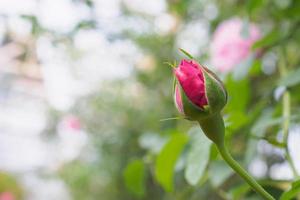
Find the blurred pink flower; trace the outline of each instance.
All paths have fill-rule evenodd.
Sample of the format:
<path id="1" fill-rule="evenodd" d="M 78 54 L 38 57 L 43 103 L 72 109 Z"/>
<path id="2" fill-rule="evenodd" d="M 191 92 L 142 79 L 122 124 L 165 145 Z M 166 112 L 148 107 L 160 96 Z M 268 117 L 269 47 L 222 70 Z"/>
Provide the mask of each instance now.
<path id="1" fill-rule="evenodd" d="M 0 200 L 15 200 L 15 198 L 14 194 L 13 194 L 10 192 L 4 192 L 0 194 Z"/>
<path id="2" fill-rule="evenodd" d="M 243 36 L 242 33 L 244 24 L 242 20 L 237 18 L 232 18 L 221 23 L 217 28 L 213 36 L 211 47 L 211 58 L 212 64 L 218 71 L 224 72 L 231 71 L 235 66 L 248 57 L 251 51 L 251 47 L 255 41 L 257 41 L 261 36 L 259 28 L 254 24 L 250 22 L 248 29 L 248 35 Z"/>
<path id="3" fill-rule="evenodd" d="M 62 122 L 63 128 L 74 131 L 78 131 L 81 130 L 81 123 L 78 117 L 72 115 L 64 117 L 63 121 Z"/>

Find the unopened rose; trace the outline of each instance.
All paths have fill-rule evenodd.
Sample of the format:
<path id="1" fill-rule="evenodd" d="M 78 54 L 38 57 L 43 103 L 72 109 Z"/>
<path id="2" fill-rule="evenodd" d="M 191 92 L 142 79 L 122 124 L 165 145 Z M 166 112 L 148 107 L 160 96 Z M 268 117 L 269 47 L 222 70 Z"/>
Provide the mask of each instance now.
<path id="1" fill-rule="evenodd" d="M 175 104 L 179 112 L 184 115 L 187 119 L 194 120 L 199 120 L 206 117 L 210 116 L 218 112 L 220 112 L 225 105 L 227 100 L 227 95 L 226 91 L 221 82 L 211 71 L 197 63 L 196 61 L 192 60 L 182 60 L 178 67 L 174 69 L 176 79 L 174 91 L 174 96 Z"/>

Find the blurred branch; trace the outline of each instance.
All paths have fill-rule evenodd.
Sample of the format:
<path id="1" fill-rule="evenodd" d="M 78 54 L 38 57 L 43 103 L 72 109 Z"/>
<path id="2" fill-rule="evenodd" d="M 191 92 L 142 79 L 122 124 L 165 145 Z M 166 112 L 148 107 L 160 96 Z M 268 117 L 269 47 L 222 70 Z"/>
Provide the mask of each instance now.
<path id="1" fill-rule="evenodd" d="M 217 191 L 218 196 L 224 200 L 229 200 L 230 199 L 227 194 L 226 192 L 219 188 L 216 188 L 216 193 Z"/>
<path id="2" fill-rule="evenodd" d="M 285 148 L 286 144 L 287 143 L 280 142 L 278 141 L 274 138 L 270 138 L 266 136 L 261 137 L 256 135 L 252 135 L 254 134 L 250 135 L 251 138 L 259 140 L 264 140 L 273 145 L 280 148 Z"/>
<path id="3" fill-rule="evenodd" d="M 266 52 L 270 49 L 276 46 L 280 45 L 288 40 L 292 38 L 296 35 L 297 35 L 297 29 L 299 29 L 300 25 L 300 21 L 299 21 L 295 22 L 295 23 L 290 30 L 287 35 L 286 35 L 279 40 L 273 43 L 273 44 L 266 47 L 265 47 L 264 51 Z"/>
<path id="4" fill-rule="evenodd" d="M 282 124 L 283 138 L 283 142 L 285 145 L 285 155 L 288 162 L 292 170 L 294 175 L 296 178 L 299 177 L 293 161 L 289 152 L 288 146 L 289 128 L 290 124 L 291 108 L 290 92 L 287 90 L 285 90 L 285 91 L 282 98 L 282 105 L 283 103 L 282 114 L 284 119 Z M 279 69 L 280 76 L 282 77 L 286 76 L 287 73 L 286 64 L 283 51 L 280 52 L 280 57 L 278 65 Z"/>

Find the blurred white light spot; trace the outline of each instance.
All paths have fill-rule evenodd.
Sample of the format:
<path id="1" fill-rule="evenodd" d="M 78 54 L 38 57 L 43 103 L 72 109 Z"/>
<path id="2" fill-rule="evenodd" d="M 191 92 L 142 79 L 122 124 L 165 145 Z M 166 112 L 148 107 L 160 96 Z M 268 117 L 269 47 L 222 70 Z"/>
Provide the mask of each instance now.
<path id="1" fill-rule="evenodd" d="M 178 35 L 176 42 L 178 48 L 182 48 L 189 52 L 190 53 L 195 56 L 200 54 L 203 52 L 205 52 L 205 48 L 207 48 L 207 46 L 209 39 L 208 30 L 209 32 L 209 26 L 207 22 L 201 21 L 197 21 L 199 22 L 193 22 L 188 24 L 183 27 L 182 26 L 182 30 Z"/>
<path id="2" fill-rule="evenodd" d="M 8 21 L 9 31 L 18 39 L 22 40 L 26 40 L 26 39 L 30 38 L 31 30 L 32 26 L 30 22 L 20 17 L 12 17 L 8 19 Z"/>
<path id="3" fill-rule="evenodd" d="M 71 161 L 79 156 L 83 147 L 87 144 L 88 139 L 87 135 L 84 131 L 80 130 L 76 130 L 64 127 L 61 123 L 58 129 L 58 139 L 59 139 L 57 144 L 54 144 L 54 148 L 56 152 L 54 159 L 57 161 L 52 163 L 61 164 Z"/>
<path id="4" fill-rule="evenodd" d="M 296 168 L 299 174 L 300 172 L 300 137 L 300 126 L 298 125 L 293 127 L 290 130 L 288 141 L 289 150 L 294 163 Z"/>
<path id="5" fill-rule="evenodd" d="M 270 175 L 272 179 L 283 180 L 288 180 L 293 179 L 293 174 L 290 168 L 288 163 L 286 162 L 285 162 L 281 164 L 276 164 L 272 165 L 272 166 L 270 170 Z"/>
<path id="6" fill-rule="evenodd" d="M 280 86 L 276 88 L 274 92 L 274 97 L 276 101 L 280 101 L 279 100 L 283 94 L 286 90 L 286 87 L 284 86 Z"/>
<path id="7" fill-rule="evenodd" d="M 155 27 L 156 27 L 159 34 L 165 35 L 175 30 L 177 24 L 177 20 L 175 16 L 170 14 L 164 13 L 165 14 L 160 15 L 157 17 L 156 18 L 154 24 L 155 22 Z"/>
<path id="8" fill-rule="evenodd" d="M 70 56 L 67 51 L 68 49 L 63 44 L 53 45 L 51 39 L 45 36 L 41 36 L 37 41 L 37 53 L 38 57 L 41 62 L 41 69 L 44 81 L 44 85 L 46 90 L 46 94 L 49 102 L 54 108 L 61 110 L 66 110 L 70 108 L 73 104 L 78 96 L 84 94 L 85 90 L 80 81 L 75 78 L 75 74 L 74 70 L 71 65 Z"/>
<path id="9" fill-rule="evenodd" d="M 218 9 L 216 5 L 211 3 L 207 3 L 204 9 L 204 13 L 203 14 L 206 18 L 210 20 L 214 20 L 218 15 Z"/>
<path id="10" fill-rule="evenodd" d="M 156 67 L 156 61 L 154 56 L 150 55 L 145 55 L 143 56 L 139 59 L 138 60 L 136 64 L 137 69 L 141 70 L 139 71 L 148 72 L 152 72 Z"/>
<path id="11" fill-rule="evenodd" d="M 42 64 L 42 71 L 46 92 L 48 99 L 49 103 L 55 108 L 61 110 L 66 110 L 70 108 L 73 104 L 75 100 L 74 97 L 72 89 L 74 88 L 73 80 L 72 79 L 70 70 L 62 63 L 60 64 Z"/>
<path id="12" fill-rule="evenodd" d="M 53 44 L 52 38 L 49 36 L 42 36 L 38 38 L 36 42 L 36 51 L 39 61 L 41 61 L 43 63 L 54 62 L 58 63 L 59 62 L 65 61 L 67 57 L 67 55 L 63 48 L 57 45 L 55 47 Z"/>
<path id="13" fill-rule="evenodd" d="M 158 15 L 166 11 L 167 6 L 165 0 L 152 0 L 148 1 L 142 0 L 123 0 L 126 6 L 133 11 L 146 14 L 156 16 L 154 15 Z"/>
<path id="14" fill-rule="evenodd" d="M 70 200 L 71 198 L 67 187 L 62 180 L 54 178 L 45 178 L 47 177 L 40 178 L 39 176 L 28 173 L 23 177 L 22 182 L 26 189 L 27 193 L 28 199 L 33 200 L 63 200 Z"/>
<path id="15" fill-rule="evenodd" d="M 258 143 L 257 147 L 257 151 L 261 154 L 272 155 L 272 154 L 276 154 L 280 156 L 284 157 L 284 150 L 279 148 L 276 148 L 272 145 L 266 141 L 264 140 L 260 140 Z"/>
<path id="16" fill-rule="evenodd" d="M 117 40 L 113 42 L 108 41 L 106 37 L 101 32 L 97 31 L 79 31 L 75 38 L 75 45 L 79 50 L 83 51 L 81 57 L 76 60 L 77 71 L 80 78 L 89 82 L 95 86 L 95 82 L 96 83 L 101 80 L 105 80 L 115 78 L 123 78 L 129 76 L 134 63 L 138 59 L 139 55 L 137 48 L 134 43 L 128 40 Z"/>
<path id="17" fill-rule="evenodd" d="M 94 8 L 97 19 L 98 18 L 101 20 L 105 19 L 104 20 L 118 17 L 121 13 L 120 4 L 120 0 L 95 0 L 93 1 L 94 5 Z"/>
<path id="18" fill-rule="evenodd" d="M 18 135 L 17 133 L 10 130 L 10 132 L 0 132 L 0 168 L 14 172 L 24 172 L 28 171 L 35 170 L 48 164 L 48 156 L 45 144 L 41 142 L 38 136 L 29 136 L 25 137 L 24 135 Z"/>
<path id="19" fill-rule="evenodd" d="M 0 0 L 0 13 L 3 15 L 10 15 L 8 16 L 25 14 L 28 15 L 34 15 L 36 10 L 36 0 L 21 0 L 23 1 L 17 0 Z"/>
<path id="20" fill-rule="evenodd" d="M 40 2 L 38 14 L 38 19 L 42 26 L 48 29 L 56 31 L 65 33 L 71 31 L 83 18 L 88 17 L 85 15 L 89 15 L 83 10 L 78 10 L 78 7 L 70 0 L 44 0 Z"/>
<path id="21" fill-rule="evenodd" d="M 74 43 L 76 48 L 81 49 L 79 50 L 87 52 L 89 51 L 93 51 L 102 47 L 106 45 L 109 45 L 107 39 L 106 41 L 105 35 L 101 32 L 93 30 L 81 30 L 77 32 L 74 38 Z M 104 49 L 101 50 L 104 51 Z"/>
<path id="22" fill-rule="evenodd" d="M 22 100 L 16 101 L 14 103 L 11 107 L 5 107 L 7 106 L 0 107 L 2 112 L 0 112 L 0 129 L 9 130 L 12 132 L 20 133 L 20 135 L 29 134 L 37 134 L 41 131 L 42 131 L 45 126 L 45 116 L 43 107 L 37 102 L 32 102 L 31 104 L 23 102 L 23 98 Z"/>
<path id="23" fill-rule="evenodd" d="M 118 27 L 118 31 L 124 31 L 136 34 L 140 34 L 139 35 L 147 33 L 148 34 L 150 34 L 155 31 L 154 30 L 152 25 L 151 22 L 142 17 L 134 16 L 135 17 L 129 16 L 122 16 L 124 17 L 120 18 L 116 21 L 117 25 L 118 26 L 114 25 L 114 26 L 117 30 Z"/>
<path id="24" fill-rule="evenodd" d="M 265 74 L 269 75 L 275 72 L 276 67 L 277 57 L 275 53 L 269 52 L 270 53 L 266 53 L 263 58 L 262 63 L 262 70 Z"/>
<path id="25" fill-rule="evenodd" d="M 256 158 L 250 163 L 249 170 L 251 173 L 253 175 L 258 178 L 261 178 L 265 176 L 267 172 L 267 166 L 265 162 L 261 159 L 260 158 Z"/>

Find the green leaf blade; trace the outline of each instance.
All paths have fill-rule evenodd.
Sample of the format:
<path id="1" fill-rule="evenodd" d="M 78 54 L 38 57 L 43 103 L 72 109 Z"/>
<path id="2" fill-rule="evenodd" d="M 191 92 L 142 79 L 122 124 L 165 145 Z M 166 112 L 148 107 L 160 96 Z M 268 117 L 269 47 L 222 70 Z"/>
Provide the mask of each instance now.
<path id="1" fill-rule="evenodd" d="M 187 165 L 185 171 L 185 178 L 190 185 L 196 185 L 202 177 L 204 175 L 205 169 L 207 165 L 209 160 L 211 143 L 209 139 L 205 136 L 201 129 L 197 127 L 193 127 L 190 131 L 192 138 L 191 148 L 188 154 L 187 163 Z"/>
<path id="2" fill-rule="evenodd" d="M 135 160 L 131 162 L 130 162 L 125 169 L 123 175 L 124 180 L 127 190 L 138 197 L 143 197 L 145 193 L 145 181 L 146 177 L 145 168 L 143 161 L 139 160 Z"/>
<path id="3" fill-rule="evenodd" d="M 276 43 L 281 37 L 280 32 L 279 34 L 278 30 L 273 30 L 261 39 L 257 41 L 253 44 L 252 49 L 257 49 L 267 47 L 272 45 Z"/>
<path id="4" fill-rule="evenodd" d="M 293 181 L 291 189 L 283 193 L 281 197 L 280 196 L 280 200 L 290 200 L 300 194 L 300 180 L 298 180 L 294 182 Z"/>
<path id="5" fill-rule="evenodd" d="M 155 171 L 156 178 L 157 180 L 165 190 L 169 192 L 173 191 L 173 180 L 174 170 L 176 162 L 180 155 L 184 147 L 188 140 L 188 139 L 187 135 L 178 133 L 177 133 L 173 135 L 172 135 L 171 139 L 168 141 L 161 151 L 156 160 Z"/>

